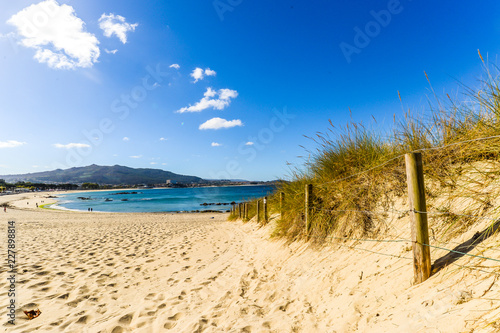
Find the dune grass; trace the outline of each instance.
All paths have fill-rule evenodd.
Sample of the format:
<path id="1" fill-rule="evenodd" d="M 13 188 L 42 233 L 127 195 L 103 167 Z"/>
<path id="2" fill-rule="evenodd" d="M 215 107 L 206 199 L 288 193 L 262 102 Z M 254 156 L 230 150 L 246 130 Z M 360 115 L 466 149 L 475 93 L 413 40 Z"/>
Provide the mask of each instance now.
<path id="1" fill-rule="evenodd" d="M 391 132 L 382 138 L 379 132 L 368 129 L 361 124 L 350 123 L 343 127 L 335 126 L 330 120 L 330 128 L 324 133 L 319 133 L 313 138 L 316 148 L 303 168 L 292 170 L 289 180 L 280 184 L 275 195 L 269 199 L 270 213 L 279 211 L 279 192 L 285 193 L 284 213 L 276 223 L 275 235 L 293 240 L 306 237 L 304 225 L 304 184 L 314 184 L 314 200 L 310 233 L 307 237 L 317 241 L 331 235 L 346 237 L 377 236 L 384 229 L 384 221 L 395 203 L 406 201 L 406 178 L 404 160 L 404 153 L 419 151 L 423 154 L 426 188 L 429 210 L 446 213 L 440 221 L 445 223 L 440 236 L 445 238 L 464 230 L 477 221 L 474 217 L 464 218 L 459 214 L 479 216 L 496 212 L 492 204 L 492 198 L 498 194 L 496 183 L 500 172 L 498 160 L 500 153 L 500 94 L 498 68 L 486 64 L 483 60 L 484 75 L 479 89 L 463 87 L 465 92 L 460 101 L 448 97 L 441 99 L 433 93 L 433 101 L 429 101 L 430 111 L 425 114 L 416 115 L 407 110 L 401 120 L 395 120 Z"/>

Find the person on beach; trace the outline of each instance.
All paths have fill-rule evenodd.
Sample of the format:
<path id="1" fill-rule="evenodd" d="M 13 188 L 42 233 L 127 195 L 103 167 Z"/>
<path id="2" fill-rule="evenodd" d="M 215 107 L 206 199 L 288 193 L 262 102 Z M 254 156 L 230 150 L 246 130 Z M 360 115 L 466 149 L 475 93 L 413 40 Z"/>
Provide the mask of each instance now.
<path id="1" fill-rule="evenodd" d="M 7 211 L 6 210 L 6 206 L 4 206 L 4 210 L 5 214 Z"/>

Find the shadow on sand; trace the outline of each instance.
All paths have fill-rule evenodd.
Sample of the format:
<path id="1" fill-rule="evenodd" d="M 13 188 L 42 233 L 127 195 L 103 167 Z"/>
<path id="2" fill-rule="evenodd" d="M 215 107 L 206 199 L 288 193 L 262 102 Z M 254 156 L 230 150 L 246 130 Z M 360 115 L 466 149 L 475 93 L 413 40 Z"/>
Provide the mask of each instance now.
<path id="1" fill-rule="evenodd" d="M 479 244 L 493 235 L 497 232 L 500 227 L 500 220 L 498 220 L 481 232 L 476 232 L 473 237 L 459 245 L 452 250 L 458 252 L 450 252 L 442 257 L 438 259 L 433 263 L 431 273 L 432 275 L 438 272 L 447 266 L 456 261 L 460 258 L 464 256 L 473 249 Z"/>

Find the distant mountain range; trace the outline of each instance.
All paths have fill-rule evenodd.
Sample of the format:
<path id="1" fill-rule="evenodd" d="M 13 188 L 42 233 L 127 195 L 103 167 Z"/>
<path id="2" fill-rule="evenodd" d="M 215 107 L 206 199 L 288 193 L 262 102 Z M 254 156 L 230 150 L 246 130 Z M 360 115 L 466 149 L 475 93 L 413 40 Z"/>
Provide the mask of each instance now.
<path id="1" fill-rule="evenodd" d="M 76 167 L 64 170 L 60 169 L 50 171 L 34 173 L 0 176 L 0 179 L 4 179 L 7 182 L 27 181 L 31 182 L 52 183 L 68 183 L 79 184 L 88 182 L 93 183 L 113 185 L 157 184 L 161 183 L 165 184 L 167 180 L 178 183 L 199 183 L 204 182 L 203 178 L 192 176 L 181 175 L 159 169 L 141 168 L 132 168 L 118 165 L 110 166 L 101 166 L 93 164 L 85 167 Z"/>

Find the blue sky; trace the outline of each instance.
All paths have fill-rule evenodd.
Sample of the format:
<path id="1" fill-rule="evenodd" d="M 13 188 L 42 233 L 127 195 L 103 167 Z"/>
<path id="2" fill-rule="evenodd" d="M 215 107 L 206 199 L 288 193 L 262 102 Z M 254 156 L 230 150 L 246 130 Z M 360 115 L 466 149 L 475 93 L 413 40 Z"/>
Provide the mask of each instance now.
<path id="1" fill-rule="evenodd" d="M 93 164 L 156 168 L 207 178 L 233 178 L 255 180 L 268 180 L 287 176 L 291 165 L 301 165 L 306 151 L 301 146 L 313 150 L 316 144 L 304 137 L 328 130 L 328 118 L 336 125 L 344 125 L 351 119 L 382 131 L 390 127 L 394 115 L 401 116 L 403 111 L 398 96 L 399 90 L 405 107 L 421 113 L 427 109 L 428 83 L 424 74 L 426 70 L 436 92 L 463 97 L 456 81 L 475 87 L 482 72 L 477 50 L 494 62 L 500 50 L 500 3 L 493 1 L 394 1 L 250 1 L 246 0 L 172 1 L 21 1 L 0 3 L 0 124 L 0 174 L 26 173 Z"/>

